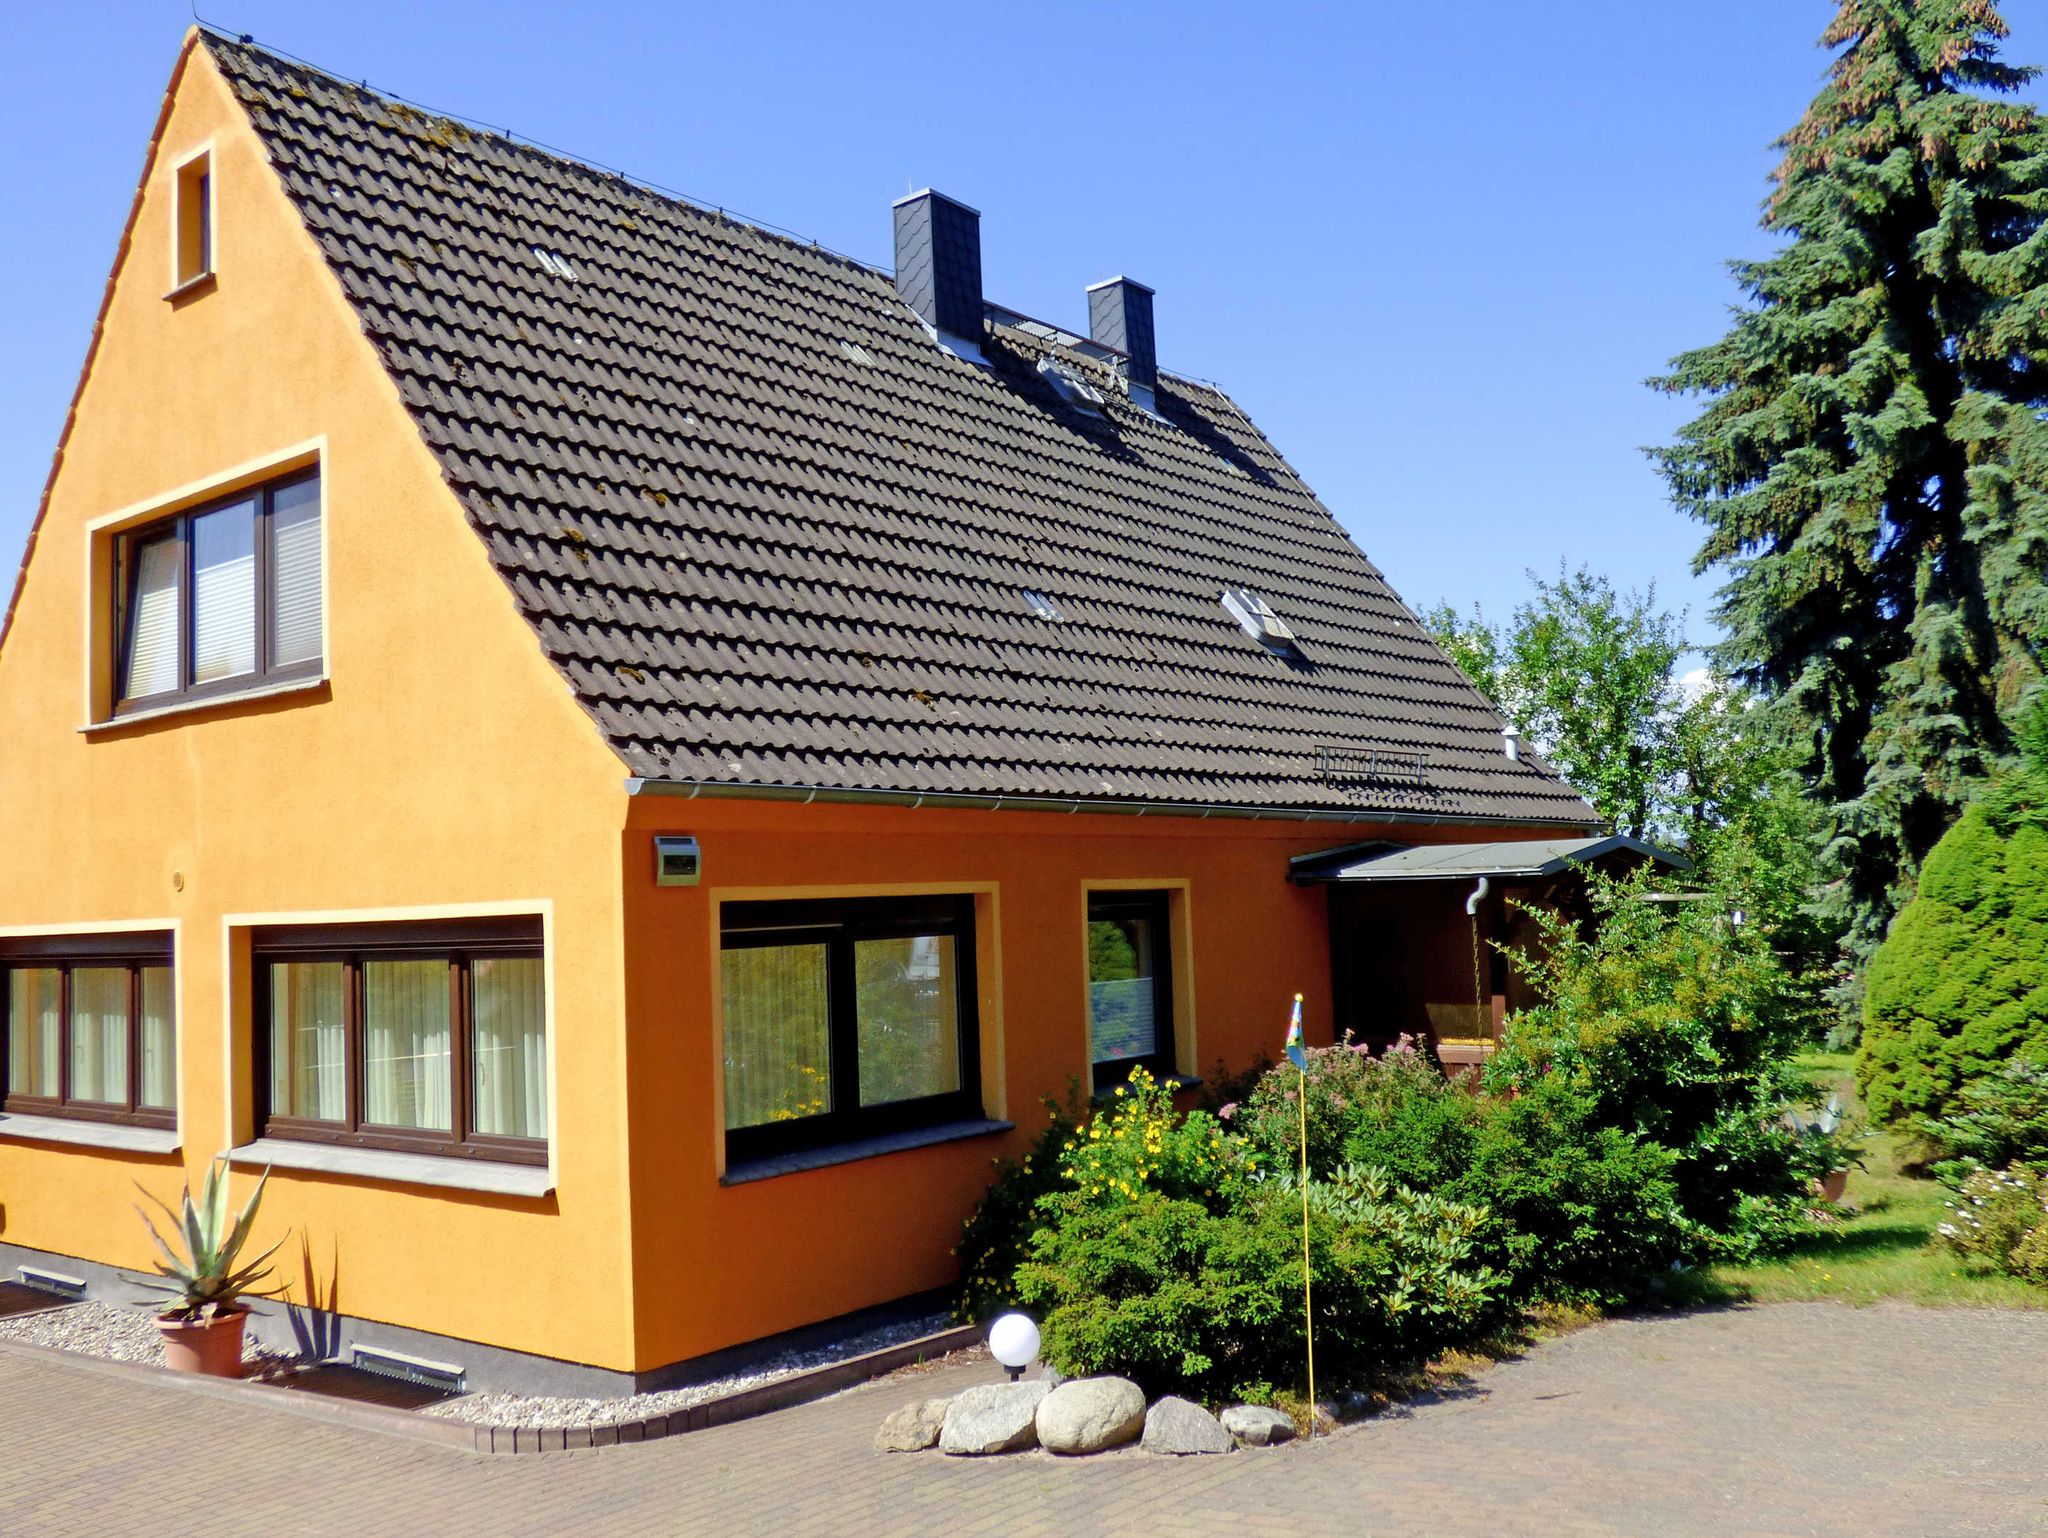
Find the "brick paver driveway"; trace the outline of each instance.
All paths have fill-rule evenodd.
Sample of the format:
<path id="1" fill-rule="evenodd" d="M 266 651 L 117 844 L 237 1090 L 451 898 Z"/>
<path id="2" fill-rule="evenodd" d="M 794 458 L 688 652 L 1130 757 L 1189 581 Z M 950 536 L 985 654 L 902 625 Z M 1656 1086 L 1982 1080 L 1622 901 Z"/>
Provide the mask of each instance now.
<path id="1" fill-rule="evenodd" d="M 879 1384 L 763 1419 L 632 1448 L 518 1457 L 467 1454 L 0 1351 L 0 1533 L 12 1538 L 98 1534 L 233 1535 L 602 1535 L 1090 1533 L 1279 1534 L 1955 1535 L 2048 1533 L 2048 1314 L 1799 1305 L 1616 1322 L 1553 1342 L 1476 1380 L 1467 1392 L 1355 1427 L 1311 1447 L 1178 1461 L 1129 1452 L 1071 1463 L 1040 1454 L 981 1461 L 870 1453 L 873 1426 L 898 1400 L 996 1376 L 989 1366 L 947 1369 L 915 1384 Z"/>

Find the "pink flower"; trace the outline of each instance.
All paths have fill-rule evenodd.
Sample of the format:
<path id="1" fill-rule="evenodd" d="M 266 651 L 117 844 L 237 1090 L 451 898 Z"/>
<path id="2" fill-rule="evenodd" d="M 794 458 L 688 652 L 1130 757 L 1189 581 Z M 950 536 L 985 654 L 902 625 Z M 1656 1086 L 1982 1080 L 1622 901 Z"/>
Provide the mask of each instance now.
<path id="1" fill-rule="evenodd" d="M 1223 1105 L 1220 1109 L 1218 1115 L 1220 1120 L 1229 1121 L 1239 1108 L 1237 1102 L 1231 1102 Z"/>

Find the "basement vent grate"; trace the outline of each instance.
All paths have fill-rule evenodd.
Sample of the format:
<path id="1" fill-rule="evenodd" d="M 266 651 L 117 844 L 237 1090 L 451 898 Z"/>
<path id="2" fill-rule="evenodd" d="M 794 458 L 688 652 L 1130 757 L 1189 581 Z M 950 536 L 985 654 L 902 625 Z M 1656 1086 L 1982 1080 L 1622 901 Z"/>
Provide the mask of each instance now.
<path id="1" fill-rule="evenodd" d="M 41 1291 L 72 1299 L 81 1299 L 87 1296 L 88 1284 L 85 1279 L 26 1265 L 17 1268 L 17 1274 L 23 1284 Z"/>
<path id="2" fill-rule="evenodd" d="M 381 1348 L 356 1345 L 352 1347 L 351 1365 L 363 1371 L 453 1393 L 464 1392 L 465 1369 L 460 1365 L 437 1362 Z"/>

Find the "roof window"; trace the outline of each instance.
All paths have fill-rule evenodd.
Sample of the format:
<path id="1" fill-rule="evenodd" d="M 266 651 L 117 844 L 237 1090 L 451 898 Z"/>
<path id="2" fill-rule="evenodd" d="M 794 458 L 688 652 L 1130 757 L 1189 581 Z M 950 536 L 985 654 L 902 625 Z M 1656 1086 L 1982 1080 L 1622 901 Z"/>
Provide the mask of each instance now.
<path id="1" fill-rule="evenodd" d="M 1247 634 L 1274 651 L 1298 650 L 1298 642 L 1294 633 L 1265 600 L 1247 589 L 1231 588 L 1221 592 L 1220 601 Z"/>
<path id="2" fill-rule="evenodd" d="M 1040 359 L 1037 368 L 1041 376 L 1065 402 L 1086 414 L 1100 416 L 1104 402 L 1104 395 L 1071 366 L 1048 354 Z"/>
<path id="3" fill-rule="evenodd" d="M 872 355 L 859 343 L 841 339 L 838 344 L 839 351 L 849 361 L 866 366 L 872 366 L 875 361 Z"/>
<path id="4" fill-rule="evenodd" d="M 580 277 L 567 255 L 534 245 L 529 249 L 542 269 L 551 275 L 578 282 Z"/>
<path id="5" fill-rule="evenodd" d="M 1022 595 L 1035 616 L 1044 621 L 1051 623 L 1065 623 L 1066 617 L 1056 604 L 1046 596 L 1034 590 L 1024 589 Z"/>

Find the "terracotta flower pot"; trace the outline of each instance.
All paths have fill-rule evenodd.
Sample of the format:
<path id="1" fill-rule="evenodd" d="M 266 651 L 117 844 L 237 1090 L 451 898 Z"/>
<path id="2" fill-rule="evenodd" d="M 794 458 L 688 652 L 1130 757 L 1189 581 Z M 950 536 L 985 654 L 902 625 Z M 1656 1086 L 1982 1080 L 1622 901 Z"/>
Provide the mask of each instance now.
<path id="1" fill-rule="evenodd" d="M 224 1311 L 210 1320 L 184 1320 L 160 1318 L 157 1322 L 164 1341 L 166 1363 L 173 1370 L 234 1379 L 242 1376 L 242 1347 L 247 1314 L 243 1310 Z"/>
<path id="2" fill-rule="evenodd" d="M 1830 1172 L 1819 1180 L 1819 1193 L 1823 1200 L 1830 1204 L 1839 1204 L 1845 1194 L 1848 1171 L 1844 1169 L 1838 1169 Z"/>

